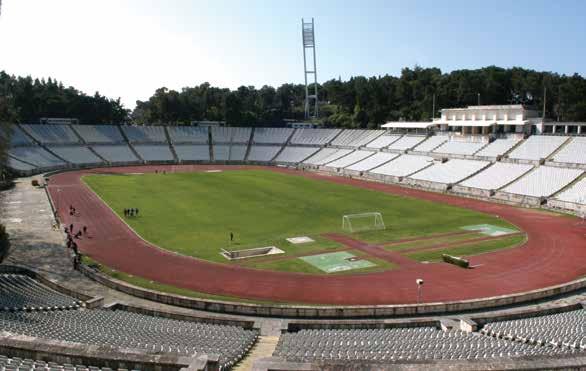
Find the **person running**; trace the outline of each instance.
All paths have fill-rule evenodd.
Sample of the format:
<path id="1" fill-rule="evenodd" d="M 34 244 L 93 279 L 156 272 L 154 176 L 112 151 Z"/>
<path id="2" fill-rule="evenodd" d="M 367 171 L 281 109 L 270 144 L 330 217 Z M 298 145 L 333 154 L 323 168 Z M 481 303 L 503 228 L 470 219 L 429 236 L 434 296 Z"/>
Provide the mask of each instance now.
<path id="1" fill-rule="evenodd" d="M 139 210 L 137 207 L 135 210 L 135 215 L 138 216 Z"/>
<path id="2" fill-rule="evenodd" d="M 84 225 L 82 229 L 83 233 L 83 235 L 86 235 L 87 233 L 87 226 Z"/>
<path id="3" fill-rule="evenodd" d="M 234 236 L 233 232 L 230 232 L 230 242 L 233 242 Z"/>
<path id="4" fill-rule="evenodd" d="M 73 233 L 73 223 L 71 223 L 70 226 L 69 230 L 72 235 Z"/>

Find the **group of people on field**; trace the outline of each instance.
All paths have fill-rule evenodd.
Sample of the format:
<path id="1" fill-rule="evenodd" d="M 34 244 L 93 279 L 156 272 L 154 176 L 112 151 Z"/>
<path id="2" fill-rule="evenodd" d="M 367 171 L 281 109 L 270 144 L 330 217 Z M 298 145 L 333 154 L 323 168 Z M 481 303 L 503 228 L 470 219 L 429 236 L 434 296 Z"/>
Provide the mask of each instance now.
<path id="1" fill-rule="evenodd" d="M 77 231 L 75 231 L 73 222 L 69 226 L 65 226 L 64 231 L 66 235 L 66 244 L 67 248 L 73 250 L 73 265 L 74 269 L 78 268 L 81 261 L 81 255 L 79 252 L 77 242 L 74 240 L 80 239 L 84 236 L 88 236 L 88 229 L 86 225 L 81 226 Z M 70 216 L 78 216 L 77 211 L 74 206 L 70 204 L 69 211 Z"/>
<path id="2" fill-rule="evenodd" d="M 124 216 L 127 217 L 131 217 L 138 216 L 139 212 L 139 209 L 137 208 L 125 208 L 124 211 Z"/>

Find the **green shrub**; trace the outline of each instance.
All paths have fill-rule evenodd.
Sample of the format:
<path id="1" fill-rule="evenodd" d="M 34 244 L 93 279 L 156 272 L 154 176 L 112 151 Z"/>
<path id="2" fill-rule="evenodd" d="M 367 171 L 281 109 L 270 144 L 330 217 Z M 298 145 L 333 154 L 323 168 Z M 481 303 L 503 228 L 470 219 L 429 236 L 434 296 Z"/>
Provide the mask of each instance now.
<path id="1" fill-rule="evenodd" d="M 451 264 L 456 265 L 463 268 L 469 268 L 469 261 L 461 258 L 444 254 L 442 254 L 442 260 L 447 263 Z"/>

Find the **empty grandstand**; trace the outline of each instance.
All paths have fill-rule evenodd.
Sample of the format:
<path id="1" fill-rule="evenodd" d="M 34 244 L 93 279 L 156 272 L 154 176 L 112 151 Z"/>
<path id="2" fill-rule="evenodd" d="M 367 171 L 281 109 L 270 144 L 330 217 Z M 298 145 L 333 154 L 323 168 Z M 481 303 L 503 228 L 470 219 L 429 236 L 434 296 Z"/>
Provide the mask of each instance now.
<path id="1" fill-rule="evenodd" d="M 497 139 L 492 142 L 475 154 L 475 156 L 480 157 L 485 157 L 493 159 L 506 154 L 509 151 L 523 139 L 512 137 L 510 138 Z"/>
<path id="2" fill-rule="evenodd" d="M 36 166 L 39 168 L 43 168 L 59 166 L 65 165 L 65 162 L 55 156 L 44 149 L 40 147 L 14 147 L 9 150 L 9 155 L 19 160 Z"/>
<path id="3" fill-rule="evenodd" d="M 401 138 L 403 136 L 401 135 L 389 135 L 385 134 L 385 135 L 380 136 L 371 142 L 366 145 L 367 148 L 378 149 L 385 148 Z"/>
<path id="4" fill-rule="evenodd" d="M 454 159 L 425 169 L 409 177 L 413 180 L 445 184 L 452 184 L 457 183 L 469 177 L 490 165 L 490 162 L 458 159 Z"/>
<path id="5" fill-rule="evenodd" d="M 511 152 L 508 156 L 509 158 L 519 160 L 525 160 L 538 161 L 546 158 L 549 156 L 568 140 L 568 137 L 558 136 L 531 136 Z"/>
<path id="6" fill-rule="evenodd" d="M 537 197 L 548 197 L 552 195 L 568 185 L 581 175 L 584 171 L 576 169 L 569 169 L 546 166 L 540 166 L 530 173 L 503 189 L 504 192 L 526 196 Z"/>
<path id="7" fill-rule="evenodd" d="M 208 143 L 209 138 L 209 131 L 208 127 L 179 126 L 168 126 L 167 129 L 170 138 L 173 143 L 188 143 L 203 144 Z"/>
<path id="8" fill-rule="evenodd" d="M 339 129 L 312 129 L 300 128 L 302 129 L 297 129 L 291 138 L 290 142 L 291 144 L 308 145 L 324 145 L 329 143 L 342 131 Z"/>
<path id="9" fill-rule="evenodd" d="M 89 164 L 98 164 L 103 162 L 103 160 L 94 154 L 88 147 L 82 146 L 47 146 L 51 151 L 61 158 L 71 163 L 80 165 Z"/>
<path id="10" fill-rule="evenodd" d="M 586 164 L 586 137 L 575 137 L 558 152 L 553 157 L 552 161 L 562 163 Z"/>
<path id="11" fill-rule="evenodd" d="M 141 161 L 132 151 L 126 143 L 122 145 L 107 145 L 93 146 L 92 148 L 99 156 L 103 158 L 107 161 L 111 163 L 131 163 Z"/>
<path id="12" fill-rule="evenodd" d="M 534 167 L 532 165 L 507 163 L 497 162 L 478 174 L 460 183 L 461 186 L 486 190 L 496 190 L 503 187 L 524 175 Z"/>
<path id="13" fill-rule="evenodd" d="M 264 144 L 285 144 L 292 134 L 295 129 L 289 128 L 255 128 L 253 138 L 253 143 Z"/>
<path id="14" fill-rule="evenodd" d="M 258 335 L 255 331 L 245 330 L 239 327 L 173 320 L 117 310 L 67 310 L 63 311 L 39 312 L 0 312 L 0 325 L 4 331 L 36 337 L 43 339 L 54 339 L 67 342 L 115 348 L 121 347 L 139 349 L 153 354 L 174 353 L 189 356 L 201 354 L 217 354 L 220 358 L 220 364 L 223 368 L 234 365 L 253 345 Z"/>
<path id="15" fill-rule="evenodd" d="M 72 127 L 81 137 L 85 143 L 92 144 L 111 144 L 122 143 L 125 141 L 122 135 L 118 126 L 114 125 L 72 125 Z"/>
<path id="16" fill-rule="evenodd" d="M 44 144 L 75 144 L 80 143 L 80 139 L 73 131 L 69 125 L 20 125 L 24 130 L 36 140 Z"/>
<path id="17" fill-rule="evenodd" d="M 244 161 L 248 147 L 249 146 L 243 145 L 213 145 L 214 160 L 219 161 Z"/>
<path id="18" fill-rule="evenodd" d="M 276 162 L 291 163 L 296 164 L 301 162 L 316 153 L 319 149 L 319 147 L 312 147 L 290 146 L 286 146 L 283 150 L 275 159 Z"/>
<path id="19" fill-rule="evenodd" d="M 433 157 L 412 155 L 403 155 L 385 164 L 370 171 L 370 173 L 383 175 L 397 177 L 404 177 L 413 174 L 434 164 L 434 160 Z"/>
<path id="20" fill-rule="evenodd" d="M 19 126 L 15 125 L 13 125 L 11 129 L 12 129 L 11 135 L 10 138 L 10 146 L 13 147 L 25 145 L 32 145 L 34 144 L 32 140 L 22 131 Z"/>
<path id="21" fill-rule="evenodd" d="M 352 165 L 369 157 L 375 153 L 371 151 L 362 150 L 358 150 L 351 153 L 334 161 L 327 164 L 328 167 L 337 168 L 344 168 L 348 166 Z"/>
<path id="22" fill-rule="evenodd" d="M 288 333 L 281 336 L 274 355 L 290 361 L 303 362 L 345 361 L 352 363 L 368 362 L 383 363 L 447 359 L 452 360 L 460 359 L 467 360 L 535 355 L 550 355 L 571 353 L 572 350 L 554 347 L 537 347 L 527 344 L 454 330 L 450 331 L 442 331 L 432 327 L 416 327 L 410 328 L 331 330 L 302 330 L 296 333 Z"/>
<path id="23" fill-rule="evenodd" d="M 419 152 L 430 152 L 432 151 L 444 143 L 448 140 L 448 136 L 431 136 L 424 141 L 420 144 L 416 146 L 413 150 Z"/>
<path id="24" fill-rule="evenodd" d="M 247 159 L 249 161 L 266 162 L 270 162 L 278 154 L 282 147 L 278 146 L 251 146 Z"/>
<path id="25" fill-rule="evenodd" d="M 131 143 L 166 143 L 166 136 L 164 131 L 164 127 L 160 126 L 121 126 L 121 128 L 124 132 L 126 136 Z"/>
<path id="26" fill-rule="evenodd" d="M 437 153 L 443 154 L 462 155 L 467 155 L 471 156 L 483 148 L 488 143 L 482 142 L 476 142 L 457 140 L 449 140 L 437 148 L 432 152 Z"/>
<path id="27" fill-rule="evenodd" d="M 323 148 L 312 156 L 304 161 L 303 164 L 314 165 L 324 165 L 328 163 L 336 160 L 342 157 L 347 155 L 353 151 L 348 149 L 324 148 Z"/>
<path id="28" fill-rule="evenodd" d="M 252 129 L 249 127 L 223 127 L 213 126 L 211 131 L 212 139 L 213 143 L 248 143 L 250 139 Z"/>
<path id="29" fill-rule="evenodd" d="M 361 172 L 362 171 L 367 171 L 380 166 L 394 159 L 399 156 L 398 154 L 382 152 L 378 152 L 373 155 L 362 160 L 346 168 L 348 170 Z"/>
<path id="30" fill-rule="evenodd" d="M 330 143 L 334 146 L 349 147 L 357 148 L 363 146 L 372 141 L 381 135 L 386 131 L 383 130 L 344 130 Z"/>
<path id="31" fill-rule="evenodd" d="M 174 148 L 179 160 L 182 161 L 210 161 L 210 153 L 208 145 L 193 145 L 175 144 Z"/>
<path id="32" fill-rule="evenodd" d="M 582 178 L 581 180 L 572 185 L 567 189 L 555 196 L 555 200 L 563 201 L 565 202 L 577 204 L 586 205 L 586 178 Z M 586 209 L 582 212 L 586 214 Z"/>
<path id="33" fill-rule="evenodd" d="M 139 155 L 139 156 L 146 161 L 153 162 L 157 162 L 161 161 L 165 162 L 174 161 L 174 157 L 170 149 L 169 145 L 142 144 L 138 144 L 133 146 Z"/>
<path id="34" fill-rule="evenodd" d="M 80 308 L 81 303 L 75 299 L 52 290 L 29 277 L 24 275 L 14 274 L 0 274 L 0 290 L 2 294 L 0 297 L 0 311 L 60 310 Z"/>
<path id="35" fill-rule="evenodd" d="M 420 136 L 406 135 L 391 144 L 387 148 L 390 150 L 399 151 L 403 151 L 411 149 L 426 139 L 426 136 Z"/>

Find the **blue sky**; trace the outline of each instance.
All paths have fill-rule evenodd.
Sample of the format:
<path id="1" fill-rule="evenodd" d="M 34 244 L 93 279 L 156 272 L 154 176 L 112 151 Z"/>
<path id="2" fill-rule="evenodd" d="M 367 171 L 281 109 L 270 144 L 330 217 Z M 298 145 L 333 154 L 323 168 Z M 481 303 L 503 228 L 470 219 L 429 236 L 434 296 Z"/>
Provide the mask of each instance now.
<path id="1" fill-rule="evenodd" d="M 241 85 L 261 86 L 304 81 L 300 29 L 301 17 L 315 18 L 319 82 L 340 77 L 344 80 L 357 75 L 398 75 L 404 66 L 438 67 L 445 71 L 494 65 L 505 67 L 518 66 L 561 73 L 586 75 L 586 50 L 584 46 L 586 1 L 573 0 L 459 1 L 343 1 L 180 0 L 3 0 L 0 21 L 0 69 L 16 75 L 52 76 L 89 94 L 98 91 L 110 97 L 119 97 L 132 109 L 137 99 L 146 99 L 160 86 L 176 89 L 208 81 L 214 85 L 235 88 Z"/>

